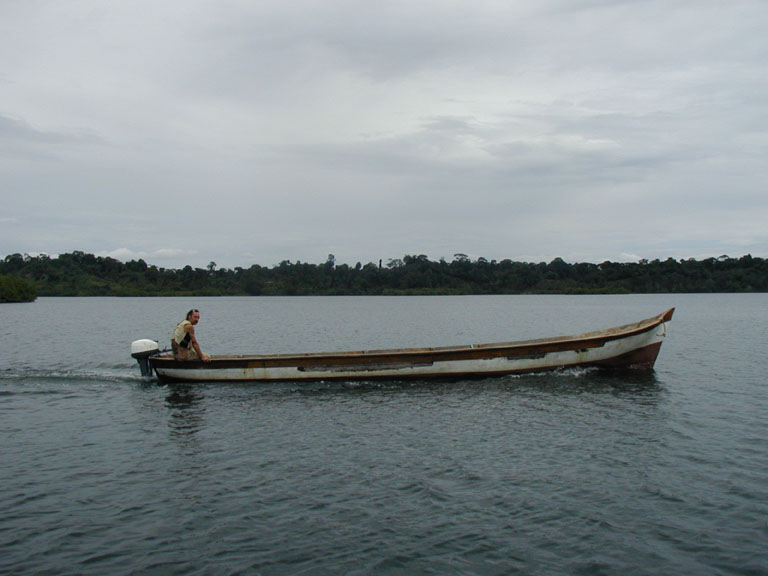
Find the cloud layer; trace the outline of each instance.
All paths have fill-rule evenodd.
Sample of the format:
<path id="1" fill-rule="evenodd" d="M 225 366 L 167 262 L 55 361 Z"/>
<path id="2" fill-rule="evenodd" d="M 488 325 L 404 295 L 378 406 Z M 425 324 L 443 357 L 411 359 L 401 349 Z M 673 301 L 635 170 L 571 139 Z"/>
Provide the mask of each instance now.
<path id="1" fill-rule="evenodd" d="M 213 260 L 221 266 L 271 265 L 285 259 L 321 262 L 332 252 L 339 262 L 365 262 L 411 254 L 450 259 L 459 252 L 492 259 L 589 261 L 752 254 L 768 256 L 768 203 L 765 198 L 768 135 L 764 94 L 768 92 L 768 42 L 760 24 L 768 20 L 768 5 L 761 2 L 572 0 L 390 3 L 200 1 L 108 4 L 87 0 L 69 3 L 47 2 L 3 3 L 0 16 L 0 253 L 81 251 L 140 258 L 165 266 L 204 265 Z"/>

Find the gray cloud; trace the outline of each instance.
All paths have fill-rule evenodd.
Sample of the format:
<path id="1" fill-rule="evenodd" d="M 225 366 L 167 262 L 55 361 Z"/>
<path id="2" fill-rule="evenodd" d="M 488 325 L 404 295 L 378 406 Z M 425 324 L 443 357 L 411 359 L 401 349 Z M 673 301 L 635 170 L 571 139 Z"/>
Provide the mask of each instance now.
<path id="1" fill-rule="evenodd" d="M 768 41 L 761 29 L 768 7 L 758 1 L 675 3 L 655 1 L 431 2 L 350 5 L 342 2 L 248 3 L 191 0 L 185 3 L 139 2 L 107 7 L 91 1 L 65 6 L 52 2 L 2 4 L 0 15 L 0 252 L 58 252 L 77 249 L 122 258 L 140 257 L 164 265 L 269 265 L 285 259 L 320 262 L 333 252 L 339 262 L 375 261 L 414 252 L 449 258 L 457 252 L 494 259 L 583 260 L 689 257 L 747 253 L 768 256 L 764 194 L 768 135 L 762 95 L 767 92 Z"/>

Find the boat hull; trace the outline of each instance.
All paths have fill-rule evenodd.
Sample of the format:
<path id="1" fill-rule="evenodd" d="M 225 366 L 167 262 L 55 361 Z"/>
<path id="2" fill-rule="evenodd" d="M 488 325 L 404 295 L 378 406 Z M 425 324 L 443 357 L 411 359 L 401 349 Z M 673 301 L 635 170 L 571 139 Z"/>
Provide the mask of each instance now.
<path id="1" fill-rule="evenodd" d="M 323 353 L 264 355 L 231 355 L 213 356 L 211 362 L 193 361 L 178 361 L 168 354 L 150 357 L 151 365 L 161 382 L 202 381 L 242 381 L 265 382 L 408 380 L 480 378 L 558 370 L 581 367 L 593 367 L 616 370 L 627 369 L 648 370 L 653 368 L 674 310 L 670 310 L 656 317 L 619 327 L 572 336 L 516 342 L 446 347 Z"/>

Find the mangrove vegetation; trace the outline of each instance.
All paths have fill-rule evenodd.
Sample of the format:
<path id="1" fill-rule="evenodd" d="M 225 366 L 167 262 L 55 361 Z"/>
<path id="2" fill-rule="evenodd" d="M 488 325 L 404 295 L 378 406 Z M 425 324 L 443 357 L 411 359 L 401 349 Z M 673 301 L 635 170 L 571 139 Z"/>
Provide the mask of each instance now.
<path id="1" fill-rule="evenodd" d="M 26 279 L 11 275 L 0 275 L 0 303 L 23 302 L 29 302 L 34 301 L 37 297 L 36 289 L 34 284 Z M 3 267 L 0 263 L 0 269 Z"/>

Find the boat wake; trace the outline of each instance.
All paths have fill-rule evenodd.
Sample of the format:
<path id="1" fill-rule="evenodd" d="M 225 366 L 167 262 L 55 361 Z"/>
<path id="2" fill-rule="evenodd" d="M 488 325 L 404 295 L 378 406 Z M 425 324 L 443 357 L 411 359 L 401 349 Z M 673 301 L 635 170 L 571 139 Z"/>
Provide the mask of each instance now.
<path id="1" fill-rule="evenodd" d="M 571 368 L 566 368 L 559 370 L 546 372 L 546 371 L 532 373 L 525 375 L 514 375 L 511 377 L 520 379 L 521 378 L 543 377 L 552 378 L 550 377 L 573 378 L 581 378 L 595 373 L 599 373 L 601 371 L 596 367 L 575 367 Z"/>
<path id="2" fill-rule="evenodd" d="M 55 368 L 20 367 L 10 368 L 0 372 L 0 379 L 11 381 L 64 381 L 99 382 L 140 382 L 145 381 L 137 370 L 126 371 L 125 365 L 110 368 L 82 369 L 65 367 Z"/>

